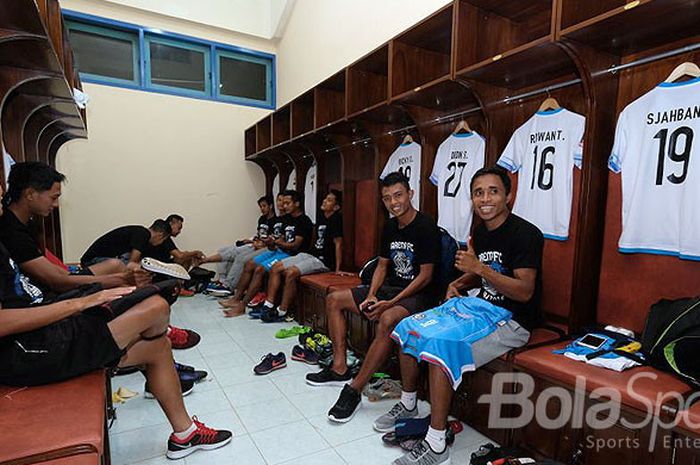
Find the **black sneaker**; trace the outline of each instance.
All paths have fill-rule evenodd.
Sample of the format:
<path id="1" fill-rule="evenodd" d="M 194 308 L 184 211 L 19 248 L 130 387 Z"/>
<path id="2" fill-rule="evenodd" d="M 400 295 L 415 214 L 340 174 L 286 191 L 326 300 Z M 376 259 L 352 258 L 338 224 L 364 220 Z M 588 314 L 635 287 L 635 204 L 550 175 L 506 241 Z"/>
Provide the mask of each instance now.
<path id="1" fill-rule="evenodd" d="M 224 430 L 217 430 L 206 426 L 194 417 L 192 418 L 197 428 L 189 437 L 183 440 L 178 439 L 173 432 L 168 441 L 168 448 L 166 455 L 168 459 L 181 459 L 200 449 L 205 450 L 212 450 L 223 446 L 229 443 L 233 435 L 230 431 Z"/>
<path id="2" fill-rule="evenodd" d="M 352 376 L 349 369 L 343 375 L 335 373 L 331 368 L 327 368 L 317 373 L 310 373 L 306 375 L 306 383 L 313 386 L 343 386 L 352 379 Z"/>
<path id="3" fill-rule="evenodd" d="M 270 323 L 281 322 L 285 321 L 286 313 L 284 315 L 280 315 L 276 307 L 270 308 L 266 307 L 261 314 L 261 318 L 262 322 L 266 323 Z"/>
<path id="4" fill-rule="evenodd" d="M 276 355 L 269 353 L 262 357 L 262 361 L 257 365 L 253 369 L 254 373 L 258 375 L 262 375 L 267 374 L 273 371 L 286 367 L 286 359 L 285 354 L 281 352 Z"/>
<path id="5" fill-rule="evenodd" d="M 338 399 L 333 407 L 329 410 L 328 415 L 329 420 L 339 423 L 345 423 L 350 421 L 361 406 L 361 394 L 349 385 L 345 385 Z"/>
<path id="6" fill-rule="evenodd" d="M 195 382 L 194 381 L 180 378 L 180 383 L 182 395 L 184 397 L 188 395 L 193 391 Z M 144 387 L 144 398 L 150 399 L 154 399 L 155 397 L 150 391 L 147 381 Z"/>

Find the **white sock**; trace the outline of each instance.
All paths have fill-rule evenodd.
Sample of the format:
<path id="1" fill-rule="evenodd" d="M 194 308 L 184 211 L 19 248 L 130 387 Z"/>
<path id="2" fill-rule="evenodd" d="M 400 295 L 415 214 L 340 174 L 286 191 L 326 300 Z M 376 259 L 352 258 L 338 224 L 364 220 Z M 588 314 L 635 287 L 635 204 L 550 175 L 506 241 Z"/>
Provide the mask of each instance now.
<path id="1" fill-rule="evenodd" d="M 267 308 L 273 308 L 275 304 L 267 300 L 264 302 L 264 306 Z"/>
<path id="2" fill-rule="evenodd" d="M 281 316 L 285 316 L 287 312 L 286 310 L 278 306 L 277 311 L 278 315 Z"/>
<path id="3" fill-rule="evenodd" d="M 192 422 L 189 428 L 181 432 L 174 432 L 174 435 L 177 439 L 182 440 L 186 440 L 191 434 L 195 432 L 197 428 L 194 422 Z"/>
<path id="4" fill-rule="evenodd" d="M 426 441 L 432 450 L 437 453 L 441 453 L 445 450 L 446 446 L 446 430 L 437 430 L 430 427 L 429 428 L 425 438 Z"/>
<path id="5" fill-rule="evenodd" d="M 402 391 L 400 400 L 403 405 L 409 410 L 413 410 L 416 408 L 417 398 L 417 392 L 410 392 Z"/>

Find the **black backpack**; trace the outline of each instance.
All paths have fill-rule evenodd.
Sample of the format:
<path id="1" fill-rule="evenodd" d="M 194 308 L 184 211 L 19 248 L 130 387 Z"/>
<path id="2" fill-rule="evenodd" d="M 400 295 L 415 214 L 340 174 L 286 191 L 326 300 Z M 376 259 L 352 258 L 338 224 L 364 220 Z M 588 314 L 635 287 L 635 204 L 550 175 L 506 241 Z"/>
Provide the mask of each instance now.
<path id="1" fill-rule="evenodd" d="M 434 282 L 437 287 L 437 291 L 440 298 L 444 295 L 449 284 L 456 279 L 460 275 L 459 271 L 455 268 L 455 262 L 456 254 L 459 249 L 457 241 L 444 229 L 439 227 L 441 248 L 440 257 L 440 262 L 435 269 Z"/>
<path id="2" fill-rule="evenodd" d="M 193 267 L 189 272 L 190 278 L 185 284 L 185 288 L 193 291 L 196 293 L 200 293 L 204 292 L 211 281 L 214 277 L 216 273 L 213 271 L 209 270 L 199 267 Z"/>
<path id="3" fill-rule="evenodd" d="M 647 319 L 642 337 L 642 347 L 647 357 L 649 364 L 657 368 L 674 374 L 693 387 L 700 388 L 700 359 L 697 355 L 700 351 L 700 297 L 672 300 L 663 299 L 652 305 Z"/>

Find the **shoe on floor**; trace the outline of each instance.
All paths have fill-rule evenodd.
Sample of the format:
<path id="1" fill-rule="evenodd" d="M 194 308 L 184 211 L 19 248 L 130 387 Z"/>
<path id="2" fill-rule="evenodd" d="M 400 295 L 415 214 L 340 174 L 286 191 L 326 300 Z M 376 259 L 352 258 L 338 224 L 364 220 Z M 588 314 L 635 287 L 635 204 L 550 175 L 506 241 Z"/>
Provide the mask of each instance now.
<path id="1" fill-rule="evenodd" d="M 193 291 L 183 288 L 181 290 L 180 288 L 179 296 L 182 297 L 193 297 L 195 293 Z"/>
<path id="2" fill-rule="evenodd" d="M 412 410 L 408 410 L 401 402 L 397 402 L 387 413 L 382 415 L 375 420 L 373 426 L 376 431 L 383 433 L 394 431 L 396 421 L 400 419 L 413 418 L 418 415 L 418 410 L 417 406 Z"/>
<path id="3" fill-rule="evenodd" d="M 272 308 L 265 308 L 262 313 L 260 318 L 263 323 L 271 323 L 284 322 L 286 317 L 286 312 L 283 316 L 278 313 L 277 307 Z"/>
<path id="4" fill-rule="evenodd" d="M 215 282 L 217 283 L 212 283 L 208 284 L 206 290 L 205 288 L 205 293 L 212 295 L 216 297 L 227 297 L 232 294 L 231 290 L 219 282 Z"/>
<path id="5" fill-rule="evenodd" d="M 256 294 L 255 295 L 251 300 L 248 305 L 251 307 L 258 306 L 256 305 L 260 304 L 264 303 L 267 297 L 266 293 L 261 291 Z"/>
<path id="6" fill-rule="evenodd" d="M 253 306 L 252 307 L 249 303 L 246 307 L 249 312 L 248 313 L 249 317 L 255 319 L 260 319 L 262 314 L 265 312 L 266 308 L 264 305 L 264 301 Z"/>
<path id="7" fill-rule="evenodd" d="M 292 350 L 291 356 L 292 360 L 298 361 L 306 363 L 310 365 L 318 365 L 318 355 L 314 352 L 298 345 L 296 345 Z"/>
<path id="8" fill-rule="evenodd" d="M 190 380 L 197 383 L 205 379 L 208 375 L 207 371 L 201 370 L 197 370 L 193 367 L 175 362 L 175 367 L 181 381 L 184 380 Z"/>
<path id="9" fill-rule="evenodd" d="M 290 328 L 283 328 L 277 331 L 274 337 L 282 339 L 297 336 L 301 334 L 305 334 L 310 332 L 311 328 L 307 326 L 295 326 Z"/>
<path id="10" fill-rule="evenodd" d="M 391 465 L 450 465 L 451 461 L 448 447 L 441 453 L 434 452 L 425 440 L 422 440 L 413 447 L 413 449 L 401 457 L 393 461 Z"/>
<path id="11" fill-rule="evenodd" d="M 345 423 L 350 421 L 361 406 L 361 394 L 347 384 L 343 388 L 338 399 L 333 407 L 329 410 L 328 415 L 329 420 L 338 423 Z"/>
<path id="12" fill-rule="evenodd" d="M 286 367 L 286 359 L 285 354 L 281 352 L 275 355 L 269 353 L 261 358 L 261 362 L 255 366 L 253 370 L 255 374 L 260 375 L 264 375 L 276 370 Z"/>
<path id="13" fill-rule="evenodd" d="M 145 270 L 150 272 L 184 280 L 189 280 L 190 276 L 186 269 L 177 263 L 167 263 L 148 257 L 144 257 L 141 261 L 141 267 Z"/>
<path id="14" fill-rule="evenodd" d="M 201 336 L 197 333 L 195 331 L 178 328 L 171 325 L 169 326 L 170 330 L 167 335 L 171 342 L 173 349 L 188 349 L 197 345 L 201 341 Z"/>
<path id="15" fill-rule="evenodd" d="M 352 376 L 349 369 L 343 374 L 338 374 L 329 368 L 326 368 L 321 371 L 316 373 L 310 373 L 306 375 L 306 383 L 313 386 L 343 386 L 352 379 Z"/>
<path id="16" fill-rule="evenodd" d="M 186 380 L 180 379 L 180 384 L 182 396 L 184 397 L 188 395 L 193 391 L 195 382 L 191 380 Z M 156 398 L 150 390 L 147 381 L 144 387 L 144 398 L 151 399 Z"/>
<path id="17" fill-rule="evenodd" d="M 166 455 L 168 459 L 180 459 L 185 457 L 198 450 L 211 450 L 219 448 L 229 443 L 233 435 L 232 432 L 225 430 L 217 430 L 206 426 L 194 417 L 192 417 L 197 429 L 187 438 L 183 440 L 178 439 L 173 432 L 168 441 L 168 449 Z"/>

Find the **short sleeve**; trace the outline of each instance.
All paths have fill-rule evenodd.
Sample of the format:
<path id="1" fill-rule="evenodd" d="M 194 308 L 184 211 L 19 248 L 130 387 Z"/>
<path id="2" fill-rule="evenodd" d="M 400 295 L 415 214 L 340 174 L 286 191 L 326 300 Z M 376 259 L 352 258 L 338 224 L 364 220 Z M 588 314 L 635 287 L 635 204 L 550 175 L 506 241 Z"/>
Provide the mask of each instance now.
<path id="1" fill-rule="evenodd" d="M 416 263 L 421 265 L 424 264 L 435 264 L 440 263 L 441 242 L 440 237 L 440 233 L 436 225 L 432 223 L 427 222 L 420 230 L 417 244 L 422 244 L 416 255 Z"/>
<path id="2" fill-rule="evenodd" d="M 517 239 L 514 243 L 513 253 L 511 264 L 513 270 L 526 268 L 533 269 L 540 269 L 542 264 L 542 259 L 544 244 L 544 237 L 540 230 L 532 226 L 524 229 L 517 234 Z"/>
<path id="3" fill-rule="evenodd" d="M 149 243 L 150 237 L 150 233 L 148 229 L 144 228 L 139 228 L 139 230 L 134 232 L 131 237 L 130 245 L 131 249 L 130 251 L 135 249 L 141 252 L 145 250 Z"/>
<path id="4" fill-rule="evenodd" d="M 441 144 L 438 149 L 436 155 L 432 170 L 429 179 L 433 184 L 437 186 L 439 182 L 439 177 L 442 169 L 445 165 L 445 158 L 448 151 L 449 143 L 449 138 Z"/>
<path id="5" fill-rule="evenodd" d="M 22 264 L 43 256 L 42 252 L 33 238 L 25 231 L 15 231 L 15 234 L 6 234 L 4 238 L 5 244 L 9 251 L 11 256 L 17 264 Z"/>
<path id="6" fill-rule="evenodd" d="M 390 229 L 392 220 L 388 220 L 383 228 L 380 246 L 380 250 L 379 257 L 390 259 L 390 243 L 389 245 Z"/>
<path id="7" fill-rule="evenodd" d="M 518 146 L 517 137 L 518 134 L 516 130 L 497 162 L 498 165 L 513 173 L 517 172 L 520 168 L 520 151 Z"/>
<path id="8" fill-rule="evenodd" d="M 333 215 L 333 218 L 329 228 L 330 230 L 329 238 L 332 239 L 343 237 L 343 219 L 341 213 L 337 213 Z"/>
<path id="9" fill-rule="evenodd" d="M 627 139 L 626 118 L 625 113 L 622 113 L 619 118 L 616 128 L 613 149 L 608 161 L 608 166 L 610 170 L 616 173 L 620 173 L 622 169 L 625 154 L 627 150 Z"/>
<path id="10" fill-rule="evenodd" d="M 585 128 L 586 122 L 585 118 L 579 118 L 575 133 L 575 140 L 578 142 L 574 151 L 574 164 L 578 169 L 582 169 L 583 155 L 584 142 L 585 134 Z"/>

